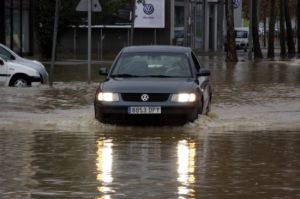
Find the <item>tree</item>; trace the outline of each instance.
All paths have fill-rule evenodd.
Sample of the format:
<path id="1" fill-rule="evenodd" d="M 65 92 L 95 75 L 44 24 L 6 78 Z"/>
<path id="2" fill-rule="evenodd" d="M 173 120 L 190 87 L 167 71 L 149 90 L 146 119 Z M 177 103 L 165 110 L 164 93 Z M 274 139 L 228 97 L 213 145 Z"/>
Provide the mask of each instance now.
<path id="1" fill-rule="evenodd" d="M 289 12 L 289 8 L 288 3 L 289 5 L 289 0 L 285 0 L 285 6 L 284 4 L 285 12 L 285 17 L 287 33 L 287 39 L 288 53 L 289 57 L 294 57 L 296 52 L 295 47 L 294 38 L 293 27 L 292 29 L 291 18 Z"/>
<path id="2" fill-rule="evenodd" d="M 270 6 L 270 15 L 269 26 L 269 30 L 268 47 L 268 58 L 274 58 L 275 54 L 274 53 L 274 41 L 275 33 L 274 35 L 275 31 L 275 0 L 271 0 L 270 3 L 269 8 Z"/>
<path id="3" fill-rule="evenodd" d="M 298 53 L 300 53 L 300 1 L 298 1 L 297 4 L 297 39 L 298 49 Z"/>
<path id="4" fill-rule="evenodd" d="M 260 46 L 259 37 L 259 31 L 258 27 L 259 27 L 258 23 L 258 19 L 257 12 L 258 4 L 257 0 L 253 0 L 252 14 L 252 18 L 253 36 L 253 41 L 254 57 L 255 59 L 259 59 L 263 58 L 263 57 Z"/>
<path id="5" fill-rule="evenodd" d="M 226 0 L 226 9 L 227 27 L 227 61 L 233 62 L 237 62 L 238 61 L 236 51 L 235 34 L 234 29 L 234 25 L 233 6 L 233 1 L 231 0 Z"/>
<path id="6" fill-rule="evenodd" d="M 34 5 L 35 13 L 35 30 L 37 34 L 39 47 L 42 56 L 46 58 L 50 58 L 51 54 L 53 30 L 54 18 L 55 5 L 55 1 L 36 0 Z M 69 25 L 75 25 L 80 21 L 80 16 L 76 11 L 75 13 L 75 8 L 78 2 L 76 1 L 61 1 L 60 10 L 63 10 L 63 12 L 60 12 L 60 18 L 58 26 L 58 34 L 69 27 Z M 59 41 L 59 36 L 58 39 Z"/>
<path id="7" fill-rule="evenodd" d="M 281 52 L 280 54 L 282 58 L 285 58 L 286 56 L 286 47 L 285 30 L 285 5 L 284 1 L 286 0 L 280 0 L 280 40 Z"/>

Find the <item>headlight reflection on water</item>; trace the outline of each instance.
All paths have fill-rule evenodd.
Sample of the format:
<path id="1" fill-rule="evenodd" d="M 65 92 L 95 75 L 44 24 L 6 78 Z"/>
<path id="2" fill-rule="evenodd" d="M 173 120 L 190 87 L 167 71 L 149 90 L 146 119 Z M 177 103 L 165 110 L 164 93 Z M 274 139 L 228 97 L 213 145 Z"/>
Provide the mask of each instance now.
<path id="1" fill-rule="evenodd" d="M 98 191 L 106 195 L 102 197 L 96 199 L 110 199 L 111 197 L 109 194 L 114 192 L 110 186 L 113 181 L 112 173 L 113 159 L 113 148 L 112 150 L 113 145 L 112 140 L 101 140 L 97 142 L 97 161 L 96 163 L 98 175 L 97 173 L 97 179 L 101 184 L 102 185 L 98 187 Z"/>
<path id="2" fill-rule="evenodd" d="M 181 184 L 178 188 L 178 192 L 179 198 L 185 198 L 185 196 L 194 196 L 194 189 L 190 188 L 192 184 L 192 186 L 193 186 L 195 182 L 195 178 L 194 174 L 195 170 L 195 160 L 196 152 L 195 143 L 189 143 L 185 140 L 182 140 L 178 142 L 177 148 L 178 162 L 177 161 L 178 166 L 177 173 L 178 171 L 178 176 L 177 181 Z"/>

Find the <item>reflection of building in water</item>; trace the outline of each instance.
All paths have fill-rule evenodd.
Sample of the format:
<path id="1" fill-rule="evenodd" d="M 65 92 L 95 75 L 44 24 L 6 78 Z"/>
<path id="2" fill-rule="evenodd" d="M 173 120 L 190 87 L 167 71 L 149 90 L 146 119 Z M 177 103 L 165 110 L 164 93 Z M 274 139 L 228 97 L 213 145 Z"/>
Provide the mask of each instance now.
<path id="1" fill-rule="evenodd" d="M 182 140 L 178 142 L 177 148 L 178 162 L 177 161 L 178 167 L 178 177 L 177 179 L 180 184 L 180 186 L 178 186 L 178 192 L 179 198 L 185 198 L 185 196 L 195 196 L 195 190 L 192 188 L 195 182 L 195 167 L 196 149 L 195 144 L 194 142 L 190 142 L 190 143 L 185 140 Z"/>
<path id="2" fill-rule="evenodd" d="M 0 166 L 1 170 L 0 175 L 0 198 L 30 198 L 30 190 L 29 186 L 37 185 L 37 181 L 32 178 L 35 174 L 35 170 L 32 165 L 34 153 L 31 143 L 32 143 L 34 139 L 32 135 L 26 132 L 12 132 L 0 131 Z"/>
<path id="3" fill-rule="evenodd" d="M 113 181 L 112 173 L 113 159 L 113 151 L 112 149 L 113 145 L 112 140 L 101 140 L 97 142 L 97 160 L 96 164 L 97 168 L 97 179 L 100 183 L 101 184 L 98 188 L 99 192 L 103 193 L 104 196 L 96 199 L 110 199 L 111 197 L 110 195 L 113 191 L 111 187 L 110 186 Z"/>

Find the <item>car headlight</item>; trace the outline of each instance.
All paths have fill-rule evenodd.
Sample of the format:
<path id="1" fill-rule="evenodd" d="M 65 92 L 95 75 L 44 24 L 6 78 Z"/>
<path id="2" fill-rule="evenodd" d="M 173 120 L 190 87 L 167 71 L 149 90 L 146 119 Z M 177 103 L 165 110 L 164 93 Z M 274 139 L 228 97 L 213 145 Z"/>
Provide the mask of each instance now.
<path id="1" fill-rule="evenodd" d="M 110 102 L 119 101 L 119 95 L 117 93 L 103 92 L 99 92 L 97 95 L 97 100 L 99 101 Z"/>
<path id="2" fill-rule="evenodd" d="M 180 93 L 178 94 L 173 94 L 171 100 L 171 101 L 176 102 L 184 103 L 189 102 L 195 102 L 196 100 L 196 95 L 193 93 Z"/>

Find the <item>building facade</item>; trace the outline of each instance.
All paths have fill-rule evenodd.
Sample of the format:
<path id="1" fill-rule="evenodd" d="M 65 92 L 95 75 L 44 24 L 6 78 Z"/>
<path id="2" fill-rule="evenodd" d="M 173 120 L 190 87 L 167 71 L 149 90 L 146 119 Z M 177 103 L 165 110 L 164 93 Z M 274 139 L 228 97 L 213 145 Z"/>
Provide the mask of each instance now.
<path id="1" fill-rule="evenodd" d="M 216 51 L 221 49 L 223 44 L 224 10 L 224 0 L 175 0 L 175 17 L 174 32 L 181 27 L 184 29 L 184 45 L 187 46 L 205 51 Z"/>
<path id="2" fill-rule="evenodd" d="M 195 49 L 206 52 L 209 51 L 219 51 L 223 50 L 224 42 L 224 36 L 226 28 L 225 5 L 225 0 L 165 0 L 165 24 L 164 28 L 135 28 L 134 33 L 134 45 L 147 45 L 156 44 L 169 45 L 171 44 L 176 45 L 189 46 Z M 93 48 L 93 53 L 104 51 L 104 55 L 107 52 L 118 51 L 123 47 L 129 45 L 130 26 L 126 28 L 121 26 L 118 27 L 98 25 L 93 28 L 93 40 L 95 40 Z M 86 28 L 78 28 L 75 30 L 70 30 L 61 45 L 60 51 L 75 52 L 78 54 L 83 54 L 86 50 L 85 46 L 86 40 Z M 104 36 L 103 41 L 100 39 Z"/>
<path id="3" fill-rule="evenodd" d="M 201 51 L 218 51 L 223 49 L 224 37 L 226 30 L 225 4 L 225 0 L 165 0 L 165 24 L 164 28 L 136 28 L 134 31 L 134 45 L 157 44 L 169 45 L 170 44 L 188 46 Z M 33 54 L 37 42 L 34 42 L 34 28 L 33 24 L 34 14 L 34 0 L 0 0 L 0 43 L 4 44 L 21 55 L 25 54 Z M 129 39 L 131 28 L 121 27 L 115 28 L 99 24 L 98 28 L 93 28 L 93 45 L 92 50 L 99 58 L 99 51 L 116 52 L 124 46 L 130 45 Z M 70 29 L 64 32 L 63 35 L 59 35 L 60 39 L 58 48 L 58 52 L 62 54 L 66 52 L 76 55 L 86 54 L 86 41 L 87 33 L 86 28 L 75 27 L 75 29 L 70 27 Z M 241 0 L 233 0 L 239 5 L 235 10 L 235 22 L 236 26 L 241 26 Z"/>
<path id="4" fill-rule="evenodd" d="M 24 54 L 33 54 L 33 25 L 32 21 L 33 17 L 32 18 L 33 8 L 33 0 L 0 0 L 0 43 L 2 43 L 21 55 Z"/>

